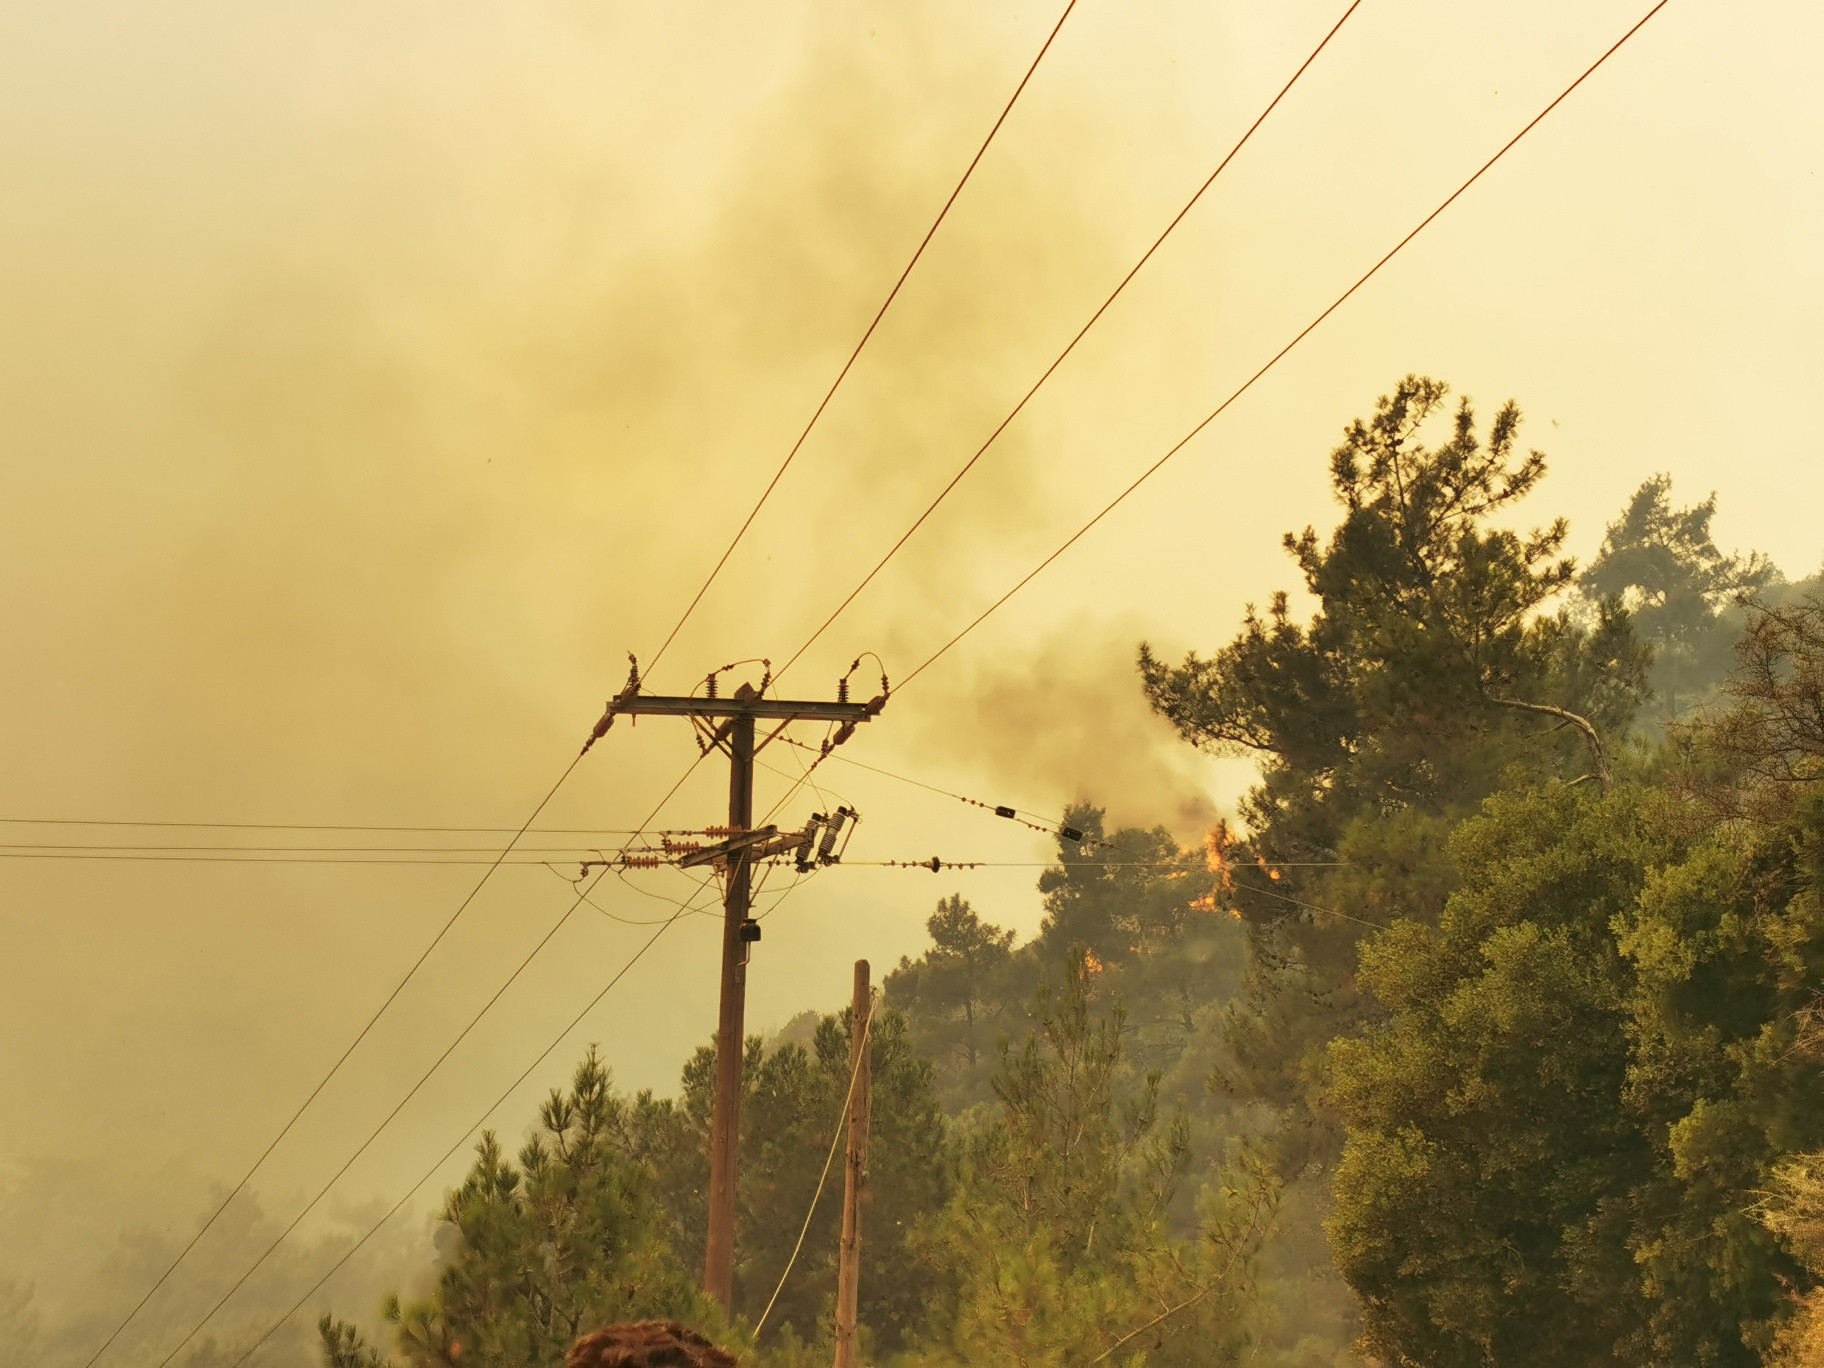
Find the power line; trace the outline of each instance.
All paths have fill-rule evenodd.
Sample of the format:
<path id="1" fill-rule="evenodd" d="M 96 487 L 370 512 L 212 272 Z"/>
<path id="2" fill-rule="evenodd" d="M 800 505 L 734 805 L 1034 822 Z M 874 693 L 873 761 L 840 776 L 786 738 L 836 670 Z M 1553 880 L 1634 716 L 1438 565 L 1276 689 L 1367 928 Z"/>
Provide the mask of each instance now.
<path id="1" fill-rule="evenodd" d="M 420 857 L 380 854 L 372 858 L 353 856 L 288 856 L 281 854 L 222 855 L 187 853 L 180 850 L 160 855 L 109 852 L 103 849 L 89 850 L 74 849 L 63 851 L 0 851 L 0 860 L 28 860 L 193 864 L 217 864 L 344 867 L 383 866 L 387 867 L 412 866 L 422 867 L 485 866 L 513 868 L 534 868 L 552 864 L 550 857 L 535 855 L 498 862 L 480 857 Z M 600 848 L 562 852 L 572 856 L 599 854 Z"/>
<path id="2" fill-rule="evenodd" d="M 1320 913 L 1382 931 L 1390 929 L 1386 924 L 1377 922 L 1304 901 L 1255 884 L 1233 883 L 1231 887 L 1245 889 L 1271 897 L 1311 912 Z"/>
<path id="3" fill-rule="evenodd" d="M 404 1207 L 469 1140 L 555 1050 L 652 947 L 665 932 L 688 912 L 698 910 L 684 905 L 674 916 L 663 921 L 639 949 L 533 1061 L 407 1192 L 356 1241 L 318 1280 L 312 1287 L 266 1329 L 231 1367 L 241 1368 L 278 1329 L 309 1302 L 347 1262 Z"/>
<path id="4" fill-rule="evenodd" d="M 859 596 L 973 468 L 1128 286 L 1224 171 L 1360 5 L 1361 0 L 1354 0 L 1215 168 L 1111 292 L 996 427 L 885 554 L 812 633 L 780 670 L 780 675 L 787 671 Z"/>
<path id="5" fill-rule="evenodd" d="M 1000 861 L 984 860 L 954 861 L 934 858 L 925 860 L 842 861 L 838 868 L 873 868 L 922 869 L 934 872 L 988 868 L 1058 868 L 1057 862 Z M 1224 871 L 1210 870 L 1211 875 L 1221 878 L 1224 892 L 1244 890 L 1264 895 L 1314 913 L 1323 914 L 1378 930 L 1388 930 L 1388 925 L 1299 899 L 1258 884 L 1241 882 L 1233 878 L 1236 866 Z M 1187 861 L 1100 861 L 1096 868 L 1130 868 L 1171 869 L 1184 868 Z M 1348 862 L 1268 862 L 1269 872 L 1285 868 L 1348 868 Z"/>
<path id="6" fill-rule="evenodd" d="M 634 829 L 609 828 L 509 827 L 430 825 L 391 825 L 338 823 L 216 822 L 175 820 L 21 817 L 0 817 L 0 824 L 103 827 L 168 828 L 207 830 L 316 831 L 434 834 L 439 833 L 460 834 L 535 833 L 544 835 L 639 835 Z M 675 831 L 664 834 L 695 834 Z"/>
<path id="7" fill-rule="evenodd" d="M 1670 1 L 1660 0 L 1644 16 L 1416 226 L 1240 386 L 1109 503 L 1018 582 L 901 681 L 902 689 L 977 627 L 1116 508 L 1225 411 L 1375 275 L 1606 62 Z"/>
<path id="8" fill-rule="evenodd" d="M 582 902 L 608 919 L 624 925 L 639 927 L 659 925 L 671 919 L 665 917 L 645 919 L 625 917 L 608 909 L 584 892 Z M 625 885 L 632 891 L 642 896 L 666 902 L 675 907 L 686 907 L 686 902 L 640 888 L 626 879 L 626 870 L 610 866 Z M 580 878 L 574 879 L 564 874 L 553 865 L 548 863 L 542 866 L 574 890 L 584 881 Z M 694 897 L 710 882 L 706 879 L 698 882 L 697 890 L 690 896 Z"/>
<path id="9" fill-rule="evenodd" d="M 987 811 L 1038 833 L 1076 842 L 1085 849 L 1109 849 L 1128 854 L 1135 853 L 1101 836 L 1092 836 L 1062 822 L 1047 818 L 1036 812 L 977 798 L 857 760 L 849 756 L 831 751 L 824 754 L 823 758 L 833 757 L 844 763 L 899 782 L 950 798 L 971 807 Z M 782 737 L 788 744 L 804 749 L 815 749 L 788 737 Z M 978 866 L 995 862 L 969 861 L 963 863 Z M 1291 862 L 1315 864 L 1327 862 Z"/>
<path id="10" fill-rule="evenodd" d="M 773 902 L 765 909 L 754 914 L 756 921 L 763 921 L 774 912 L 809 876 L 808 871 L 794 871 L 794 877 L 790 883 L 774 897 Z M 771 870 L 763 870 L 762 881 Z M 758 890 L 754 900 L 758 903 Z"/>
<path id="11" fill-rule="evenodd" d="M 570 907 L 546 932 L 494 993 L 401 1099 L 304 1207 L 174 1347 L 159 1360 L 158 1368 L 164 1368 L 267 1260 L 367 1150 L 467 1036 L 545 946 L 567 922 L 584 900 L 580 892 Z"/>
<path id="12" fill-rule="evenodd" d="M 820 759 L 830 755 L 846 764 L 959 801 L 969 806 L 987 810 L 1043 834 L 1062 836 L 1075 829 L 1045 818 L 1039 814 L 1007 805 L 993 803 L 939 787 L 930 783 L 883 769 L 832 751 L 823 754 Z M 788 744 L 804 749 L 816 749 L 787 737 L 782 737 Z M 1105 844 L 1097 838 L 1097 844 Z"/>
<path id="13" fill-rule="evenodd" d="M 374 1142 L 505 993 L 557 933 L 570 919 L 605 873 L 605 868 L 584 888 L 578 890 L 576 899 L 513 970 L 451 1042 L 423 1073 L 421 1077 L 319 1191 L 191 1329 L 159 1362 L 158 1368 L 164 1368 L 195 1336 L 322 1200 L 347 1171 Z M 699 754 L 653 809 L 646 822 L 651 822 L 694 771 L 704 756 Z M 565 771 L 565 779 L 581 760 L 580 754 Z M 545 802 L 557 791 L 555 785 Z"/>
<path id="14" fill-rule="evenodd" d="M 799 761 L 801 771 L 796 774 L 756 758 L 755 765 L 789 781 L 788 789 L 774 803 L 759 824 L 763 825 L 802 788 L 808 786 L 817 795 L 818 801 L 827 807 L 832 806 L 829 794 L 811 778 L 811 772 L 817 767 L 815 762 L 808 766 Z M 782 733 L 776 740 L 786 741 L 797 748 L 815 751 L 817 749 L 792 740 Z M 839 802 L 843 801 L 841 794 L 836 794 Z"/>
<path id="15" fill-rule="evenodd" d="M 514 859 L 498 862 L 483 858 L 424 858 L 383 856 L 369 859 L 353 857 L 288 857 L 281 855 L 216 855 L 176 853 L 161 855 L 72 850 L 49 852 L 0 852 L 0 859 L 12 860 L 91 861 L 110 862 L 310 866 L 422 866 L 426 867 L 479 866 L 522 868 L 538 866 L 549 862 L 540 858 Z"/>
<path id="16" fill-rule="evenodd" d="M 975 859 L 965 860 L 942 859 L 938 862 L 943 869 L 960 868 L 1063 868 L 1058 861 L 1023 861 Z M 1178 859 L 1093 861 L 1093 867 L 1098 869 L 1123 868 L 1158 869 L 1184 869 L 1198 857 L 1194 849 Z M 843 859 L 836 867 L 848 869 L 857 868 L 930 868 L 932 860 L 857 860 Z M 1305 868 L 1343 868 L 1352 867 L 1348 861 L 1315 861 L 1289 862 L 1267 861 L 1270 869 Z"/>
<path id="17" fill-rule="evenodd" d="M 70 853 L 0 853 L 0 860 L 34 860 L 59 861 L 194 864 L 270 865 L 294 868 L 316 866 L 340 868 L 376 867 L 414 867 L 435 868 L 484 866 L 493 863 L 485 858 L 433 858 L 387 857 L 368 859 L 349 857 L 290 858 L 282 856 L 253 856 L 243 857 L 175 854 L 166 856 L 74 852 Z M 503 861 L 504 868 L 536 868 L 549 866 L 552 862 L 547 856 Z"/>
<path id="18" fill-rule="evenodd" d="M 1076 0 L 1069 0 L 1042 45 L 920 243 L 784 459 L 709 574 L 649 664 L 648 670 L 654 669 L 708 591 L 770 497 L 867 344 L 995 138 L 1075 6 Z"/>
<path id="19" fill-rule="evenodd" d="M 867 867 L 941 870 L 979 868 L 1057 868 L 1058 861 L 933 860 L 842 861 L 843 868 Z M 857 767 L 1000 815 L 1037 816 L 981 800 L 838 754 L 836 758 Z M 1259 885 L 1237 882 L 1231 876 L 1242 865 L 1229 865 L 1229 886 L 1256 892 L 1299 907 L 1380 930 L 1386 930 L 1386 925 L 1302 900 Z M 1353 867 L 1354 861 L 1258 860 L 1252 863 L 1269 874 L 1280 869 L 1336 869 Z M 1096 861 L 1099 868 L 1179 868 L 1185 860 L 1130 859 L 1117 861 Z M 1125 854 L 1136 853 L 1098 836 L 1084 842 Z M 1062 837 L 1068 829 L 1057 823 L 1056 829 L 1040 827 L 1028 820 L 1022 824 Z M 803 747 L 801 743 L 785 738 L 790 744 Z"/>
<path id="20" fill-rule="evenodd" d="M 500 855 L 500 845 L 470 846 L 295 846 L 241 845 L 224 846 L 180 845 L 167 841 L 161 845 L 135 846 L 106 841 L 0 841 L 0 850 L 121 850 L 125 852 L 192 852 L 196 854 L 391 855 Z M 514 846 L 513 855 L 558 855 L 577 850 L 602 850 L 602 846 L 573 841 L 569 846 Z M 698 828 L 692 832 L 666 832 L 666 835 L 709 835 L 708 829 Z M 788 779 L 793 776 L 783 770 L 774 770 Z"/>
<path id="21" fill-rule="evenodd" d="M 823 759 L 821 755 L 795 777 L 784 775 L 793 780 L 789 786 L 762 816 L 760 826 L 768 823 L 789 800 L 803 787 L 816 784 L 811 776 Z"/>
<path id="22" fill-rule="evenodd" d="M 91 1368 L 100 1358 L 243 1191 L 255 1173 L 286 1136 L 363 1041 L 474 900 L 517 843 L 565 783 L 583 758 L 580 752 L 569 763 L 499 855 L 489 864 L 484 873 L 330 1068 L 219 1205 L 160 1274 L 139 1301 L 114 1328 L 84 1366 Z"/>

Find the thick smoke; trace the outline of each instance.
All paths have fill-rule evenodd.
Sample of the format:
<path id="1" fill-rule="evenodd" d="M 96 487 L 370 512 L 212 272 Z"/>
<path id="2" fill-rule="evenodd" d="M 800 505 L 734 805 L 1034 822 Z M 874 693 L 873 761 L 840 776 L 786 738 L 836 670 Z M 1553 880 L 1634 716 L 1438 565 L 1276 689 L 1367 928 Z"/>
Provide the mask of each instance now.
<path id="1" fill-rule="evenodd" d="M 931 695 L 913 703 L 924 742 L 940 757 L 985 771 L 1023 804 L 1046 801 L 1058 812 L 1068 802 L 1086 799 L 1107 808 L 1111 824 L 1167 827 L 1182 841 L 1197 842 L 1219 818 L 1218 800 L 1228 800 L 1244 767 L 1219 766 L 1191 749 L 1149 708 L 1142 693 L 1132 654 L 1141 629 L 1136 622 L 1081 619 L 1060 629 L 1031 649 L 981 653 L 972 669 L 958 669 L 931 686 Z"/>
<path id="2" fill-rule="evenodd" d="M 720 6 L 617 11 L 203 5 L 178 16 L 41 7 L 0 20 L 0 165 L 10 188 L 0 235 L 0 439 L 8 449 L 0 523 L 8 652 L 0 726 L 11 812 L 59 815 L 456 823 L 517 821 L 573 751 L 632 648 L 650 653 L 780 458 L 927 226 L 1037 44 L 1039 19 L 959 23 L 807 2 L 737 17 Z M 388 875 L 57 863 L 7 868 L 9 903 L 38 912 L 12 935 L 9 958 L 34 970 L 6 994 L 6 1034 L 30 1040 L 53 1018 L 72 1028 L 6 1060 L 15 1106 L 0 1126 L 0 1224 L 17 1237 L 0 1277 L 38 1282 L 36 1307 L 58 1316 L 128 1295 L 95 1271 L 119 1230 L 184 1231 L 210 1181 L 239 1173 L 460 898 L 469 871 Z M 1040 113 L 1016 117 L 752 535 L 667 661 L 660 688 L 739 655 L 784 654 L 983 435 L 1116 257 L 1072 183 L 1034 169 L 1069 152 L 1086 123 L 1054 85 Z M 357 1064 L 368 1070 L 255 1181 L 260 1193 L 310 1192 L 498 981 L 562 886 L 533 872 L 479 906 Z M 1015 432 L 866 605 L 875 621 L 926 611 L 932 586 L 966 580 L 984 528 L 1028 526 L 1043 507 Z M 689 754 L 687 736 L 624 735 L 551 820 L 603 824 L 634 819 Z M 475 1104 L 473 1082 L 407 1138 L 363 1191 L 394 1188 Z M 223 1236 L 172 1293 L 194 1301 L 239 1248 Z M 79 1119 L 80 1077 L 108 1081 L 84 1106 L 139 1118 L 129 1135 Z M 85 1170 L 116 1173 L 85 1208 L 65 1180 Z"/>

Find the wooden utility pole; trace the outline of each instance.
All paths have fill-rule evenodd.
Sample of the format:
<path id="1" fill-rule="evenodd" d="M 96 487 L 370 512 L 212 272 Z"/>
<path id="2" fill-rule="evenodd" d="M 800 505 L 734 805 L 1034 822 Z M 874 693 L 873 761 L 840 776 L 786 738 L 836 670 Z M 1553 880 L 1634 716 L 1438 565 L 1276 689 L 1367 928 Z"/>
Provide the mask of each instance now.
<path id="1" fill-rule="evenodd" d="M 856 1360 L 862 1207 L 866 1194 L 866 1162 L 871 1115 L 871 1062 L 868 1036 L 872 1009 L 869 962 L 861 959 L 855 963 L 851 1023 L 851 1084 L 847 1126 L 844 1197 L 839 1255 L 835 1334 L 835 1368 L 854 1368 Z"/>
<path id="2" fill-rule="evenodd" d="M 710 1182 L 704 1288 L 727 1311 L 732 1310 L 734 1242 L 743 1057 L 745 997 L 748 950 L 747 934 L 751 888 L 751 864 L 744 851 L 731 858 L 727 873 L 721 954 L 715 1088 L 710 1141 Z M 752 716 L 735 717 L 727 729 L 730 755 L 729 826 L 739 832 L 751 827 L 755 725 Z"/>
<path id="3" fill-rule="evenodd" d="M 864 703 L 772 699 L 744 684 L 728 699 L 716 698 L 712 674 L 706 698 L 641 695 L 636 671 L 597 724 L 590 743 L 604 734 L 618 714 L 689 717 L 709 745 L 730 756 L 729 840 L 691 857 L 686 863 L 724 863 L 727 871 L 716 1050 L 716 1079 L 710 1143 L 710 1188 L 703 1288 L 726 1311 L 732 1310 L 746 973 L 749 949 L 759 938 L 759 925 L 750 918 L 751 872 L 756 860 L 795 849 L 804 861 L 810 829 L 802 836 L 778 836 L 770 829 L 752 830 L 754 756 L 794 720 L 841 722 L 838 742 L 883 709 L 886 694 Z M 756 721 L 764 719 L 778 724 L 756 743 Z"/>

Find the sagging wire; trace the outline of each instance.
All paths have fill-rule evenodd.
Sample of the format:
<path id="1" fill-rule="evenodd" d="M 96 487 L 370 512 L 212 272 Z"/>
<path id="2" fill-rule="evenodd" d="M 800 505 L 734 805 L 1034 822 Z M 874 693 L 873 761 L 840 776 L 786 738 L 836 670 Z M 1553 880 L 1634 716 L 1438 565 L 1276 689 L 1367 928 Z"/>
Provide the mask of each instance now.
<path id="1" fill-rule="evenodd" d="M 763 920 L 779 907 L 809 876 L 810 871 L 798 868 L 794 864 L 794 876 L 790 882 L 774 896 L 773 900 L 763 911 L 755 912 L 750 908 L 750 914 L 756 922 Z M 752 902 L 757 902 L 774 867 L 769 863 L 763 862 L 759 880 L 753 892 Z"/>
<path id="2" fill-rule="evenodd" d="M 229 1194 L 90 1357 L 85 1368 L 92 1368 L 213 1226 L 374 1027 L 523 838 L 613 720 L 612 706 L 540 801 L 352 1041 Z M 164 1368 L 205 1326 L 302 1221 L 418 1091 L 575 912 L 581 898 L 558 919 L 407 1094 L 320 1191 L 168 1353 L 159 1361 L 158 1368 Z M 638 690 L 636 661 L 627 688 Z"/>
<path id="3" fill-rule="evenodd" d="M 1067 824 L 1046 822 L 1035 814 L 1008 805 L 992 803 L 868 764 L 845 755 L 835 754 L 834 758 L 846 764 L 936 793 L 976 808 L 982 809 L 1039 833 L 1072 841 L 1089 850 L 1111 844 Z M 787 744 L 805 750 L 818 750 L 790 737 L 781 737 Z M 833 754 L 833 750 L 825 748 L 818 755 L 817 763 Z"/>
<path id="4" fill-rule="evenodd" d="M 1292 905 L 1310 912 L 1329 916 L 1381 931 L 1391 929 L 1387 924 L 1341 912 L 1334 909 L 1310 903 L 1289 895 L 1256 885 L 1244 884 L 1231 884 L 1231 888 L 1245 889 Z"/>
<path id="5" fill-rule="evenodd" d="M 656 666 L 698 606 L 773 493 L 867 345 L 966 186 L 1050 48 L 1078 0 L 1067 0 L 1064 9 L 936 216 L 802 430 L 710 572 L 652 659 Z"/>
<path id="6" fill-rule="evenodd" d="M 772 902 L 766 909 L 753 914 L 755 921 L 763 921 L 779 908 L 782 903 L 810 877 L 808 873 L 796 872 L 792 882 L 777 894 Z"/>
<path id="7" fill-rule="evenodd" d="M 555 876 L 576 890 L 582 902 L 611 920 L 625 925 L 636 926 L 649 926 L 657 923 L 624 917 L 611 911 L 597 903 L 580 888 L 583 878 L 567 875 L 554 864 L 545 861 L 543 866 Z"/>
<path id="8" fill-rule="evenodd" d="M 1582 85 L 1671 1 L 1659 0 L 1644 15 L 1415 226 L 1223 400 L 1064 541 L 902 679 L 902 689 L 936 663 L 1126 501 L 1343 306 Z"/>
<path id="9" fill-rule="evenodd" d="M 573 876 L 566 874 L 554 864 L 547 862 L 542 866 L 577 891 L 582 902 L 608 919 L 624 925 L 639 927 L 646 927 L 660 924 L 665 918 L 647 920 L 627 917 L 612 911 L 598 903 L 581 888 L 586 876 Z M 630 890 L 644 897 L 660 900 L 675 906 L 683 906 L 679 901 L 651 891 L 641 889 L 626 880 L 624 874 L 616 871 Z"/>
<path id="10" fill-rule="evenodd" d="M 165 1368 L 200 1332 L 320 1203 L 440 1068 L 564 926 L 568 925 L 589 890 L 580 890 L 569 908 L 557 919 L 386 1116 L 379 1123 L 328 1180 L 209 1309 L 157 1363 L 157 1368 Z"/>
<path id="11" fill-rule="evenodd" d="M 876 578 L 978 464 L 1145 267 L 1271 115 L 1357 9 L 1362 0 L 1352 0 L 1347 9 L 1157 237 L 996 426 L 884 554 L 801 645 L 785 665 L 787 669 L 806 652 Z M 922 665 L 904 682 L 908 682 L 926 667 Z"/>
<path id="12" fill-rule="evenodd" d="M 352 823 L 209 822 L 180 820 L 57 818 L 0 816 L 0 824 L 100 827 L 171 828 L 210 830 L 254 830 L 265 831 L 410 833 L 419 834 L 507 834 L 518 830 L 512 827 L 358 824 Z M 534 825 L 526 831 L 543 835 L 582 835 L 593 836 L 638 834 L 631 829 L 542 827 Z"/>

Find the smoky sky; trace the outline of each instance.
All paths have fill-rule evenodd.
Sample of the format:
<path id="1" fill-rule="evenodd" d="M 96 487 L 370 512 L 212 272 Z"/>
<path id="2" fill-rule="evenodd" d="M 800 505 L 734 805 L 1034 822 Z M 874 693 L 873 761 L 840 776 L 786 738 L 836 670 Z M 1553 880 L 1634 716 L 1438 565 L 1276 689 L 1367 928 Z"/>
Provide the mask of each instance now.
<path id="1" fill-rule="evenodd" d="M 0 14 L 0 796 L 1 816 L 516 826 L 568 762 L 635 651 L 649 659 L 771 476 L 1055 20 L 1056 7 L 798 3 L 758 10 L 693 4 L 17 6 Z M 1211 649 L 1290 575 L 1279 534 L 1329 517 L 1324 460 L 1342 427 L 1409 370 L 1438 374 L 1489 412 L 1511 395 L 1553 468 L 1527 515 L 1569 514 L 1583 555 L 1641 479 L 1666 469 L 1683 501 L 1719 492 L 1718 536 L 1806 574 L 1824 553 L 1808 509 L 1824 500 L 1806 396 L 1819 364 L 1822 118 L 1808 70 L 1819 18 L 1791 3 L 1746 18 L 1674 8 L 1182 457 L 862 731 L 854 757 L 967 794 L 1045 811 L 1082 798 L 1190 838 L 1248 782 L 1183 750 L 1138 697 L 1133 646 Z M 782 685 L 818 696 L 866 649 L 897 679 L 1055 547 L 1293 334 L 1638 16 L 1625 4 L 1435 4 L 1362 11 L 1052 383 Z M 0 1268 L 59 1309 L 124 1292 L 101 1268 L 122 1230 L 189 1231 L 214 1185 L 239 1176 L 474 884 L 472 868 L 324 869 L 1 860 L 0 1224 L 21 1233 Z M 723 662 L 789 656 L 1001 419 L 1337 17 L 1341 4 L 1108 6 L 1085 0 L 873 341 L 651 682 L 680 691 Z M 563 878 L 536 866 L 502 871 L 255 1184 L 263 1210 L 313 1193 L 571 903 Z M 409 1186 L 637 948 L 645 933 L 583 907 L 337 1192 L 342 1212 Z M 1031 869 L 987 869 L 967 883 L 861 867 L 808 882 L 770 915 L 749 1018 L 760 1028 L 844 1000 L 850 960 L 917 953 L 932 904 L 954 890 L 1022 933 L 1037 924 Z M 594 1038 L 624 1085 L 664 1088 L 714 1019 L 714 922 L 686 918 L 503 1110 L 509 1131 Z M 1044 860 L 1047 843 L 926 791 L 832 762 L 816 777 L 865 812 L 856 857 Z M 652 719 L 611 732 L 540 820 L 592 828 L 637 823 L 695 754 L 687 733 Z M 691 887 L 666 873 L 598 894 L 611 913 L 650 918 Z M 665 815 L 679 825 L 718 820 L 727 780 L 703 766 Z M 763 805 L 789 781 L 763 770 Z"/>

